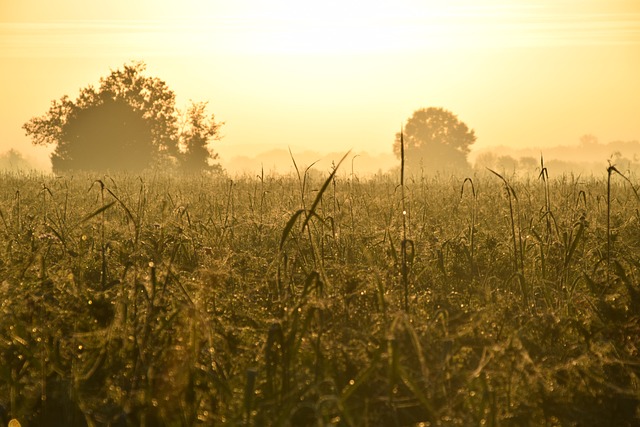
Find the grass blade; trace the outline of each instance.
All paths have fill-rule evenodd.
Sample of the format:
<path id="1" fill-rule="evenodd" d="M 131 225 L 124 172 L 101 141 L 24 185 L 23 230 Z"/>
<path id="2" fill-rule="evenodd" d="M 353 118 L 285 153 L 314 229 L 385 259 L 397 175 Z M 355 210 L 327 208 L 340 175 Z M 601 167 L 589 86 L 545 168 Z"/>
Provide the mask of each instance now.
<path id="1" fill-rule="evenodd" d="M 111 207 L 117 202 L 114 201 L 112 202 L 107 204 L 99 208 L 93 212 L 83 218 L 79 223 L 80 224 L 84 223 L 88 221 L 92 218 L 96 216 L 105 211 Z"/>
<path id="2" fill-rule="evenodd" d="M 321 199 L 323 194 L 328 187 L 330 183 L 335 175 L 338 169 L 341 164 L 349 154 L 352 150 L 349 150 L 336 165 L 332 172 L 326 180 L 316 196 L 314 201 L 307 213 L 305 220 L 302 225 L 302 229 L 303 231 L 311 218 L 315 213 L 315 211 Z"/>

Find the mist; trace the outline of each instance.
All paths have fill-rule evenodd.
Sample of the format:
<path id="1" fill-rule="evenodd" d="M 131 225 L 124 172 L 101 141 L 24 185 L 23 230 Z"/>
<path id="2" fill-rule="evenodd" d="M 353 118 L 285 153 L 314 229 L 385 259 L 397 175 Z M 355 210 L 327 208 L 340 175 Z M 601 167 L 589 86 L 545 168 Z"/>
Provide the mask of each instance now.
<path id="1" fill-rule="evenodd" d="M 636 173 L 640 172 L 640 141 L 616 141 L 601 143 L 593 135 L 584 135 L 577 144 L 546 147 L 527 147 L 519 148 L 500 146 L 478 148 L 472 147 L 468 160 L 474 171 L 481 171 L 489 168 L 508 175 L 524 176 L 540 172 L 541 158 L 550 174 L 554 176 L 560 176 L 564 174 L 602 175 L 610 164 L 622 171 L 630 171 Z M 274 148 L 252 155 L 230 154 L 221 154 L 221 165 L 229 175 L 282 174 L 295 173 L 296 165 L 301 172 L 308 167 L 319 172 L 330 171 L 333 163 L 338 161 L 348 151 L 348 147 L 342 152 L 322 152 L 318 150 L 307 150 L 280 148 Z M 390 172 L 400 167 L 400 160 L 390 150 L 386 153 L 370 153 L 366 151 L 352 151 L 341 168 L 343 173 L 354 174 L 363 178 L 377 174 Z M 420 171 L 428 175 L 431 171 Z"/>
<path id="2" fill-rule="evenodd" d="M 539 173 L 541 157 L 546 168 L 552 176 L 560 176 L 564 174 L 577 174 L 598 176 L 604 173 L 609 165 L 614 165 L 621 171 L 640 173 L 640 142 L 636 140 L 630 141 L 613 141 L 603 144 L 593 135 L 584 135 L 577 144 L 546 147 L 527 147 L 519 148 L 504 146 L 485 147 L 481 148 L 472 147 L 468 159 L 473 171 L 482 171 L 488 168 L 510 176 L 524 176 Z M 243 151 L 237 148 L 232 151 L 220 150 L 220 164 L 229 176 L 280 175 L 296 174 L 296 168 L 302 173 L 308 168 L 319 173 L 330 172 L 334 165 L 350 150 L 326 152 L 299 148 L 277 147 L 261 150 L 253 147 L 244 151 L 251 154 L 239 154 Z M 382 153 L 352 150 L 342 167 L 342 173 L 351 174 L 364 178 L 379 174 L 392 172 L 400 167 L 400 161 L 391 151 L 391 144 L 388 152 Z M 13 149 L 0 153 L 0 171 L 30 171 L 51 172 L 50 162 Z M 421 171 L 428 175 L 430 171 Z"/>

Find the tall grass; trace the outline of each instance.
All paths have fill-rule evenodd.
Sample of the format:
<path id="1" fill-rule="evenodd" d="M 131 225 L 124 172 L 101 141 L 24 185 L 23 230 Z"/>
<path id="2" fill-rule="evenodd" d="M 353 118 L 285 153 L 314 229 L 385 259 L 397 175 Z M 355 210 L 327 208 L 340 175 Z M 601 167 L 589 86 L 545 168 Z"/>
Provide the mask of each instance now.
<path id="1" fill-rule="evenodd" d="M 409 268 L 408 263 L 408 248 L 413 248 L 412 242 L 407 237 L 407 211 L 405 189 L 405 154 L 403 130 L 401 128 L 400 137 L 401 158 L 400 177 L 401 198 L 402 218 L 402 229 L 401 252 L 401 272 L 402 284 L 404 291 L 404 308 L 405 312 L 409 312 L 409 291 L 408 272 Z"/>
<path id="2" fill-rule="evenodd" d="M 340 169 L 348 154 L 324 175 L 300 169 L 292 176 L 174 178 L 162 175 L 49 177 L 0 175 L 0 361 L 0 405 L 24 425 L 342 425 L 350 426 L 461 425 L 636 425 L 640 419 L 637 356 L 639 344 L 640 203 L 634 179 L 610 169 L 603 179 L 541 176 L 542 181 L 515 181 L 494 173 L 470 178 L 411 176 L 381 175 L 363 180 Z"/>
<path id="3" fill-rule="evenodd" d="M 522 228 L 520 220 L 519 201 L 514 189 L 502 175 L 490 169 L 488 170 L 495 175 L 503 182 L 506 196 L 508 201 L 509 209 L 509 215 L 508 215 L 511 232 L 514 268 L 514 275 L 518 280 L 525 306 L 529 306 L 530 293 L 525 279 L 524 256 L 524 241 L 522 235 Z"/>

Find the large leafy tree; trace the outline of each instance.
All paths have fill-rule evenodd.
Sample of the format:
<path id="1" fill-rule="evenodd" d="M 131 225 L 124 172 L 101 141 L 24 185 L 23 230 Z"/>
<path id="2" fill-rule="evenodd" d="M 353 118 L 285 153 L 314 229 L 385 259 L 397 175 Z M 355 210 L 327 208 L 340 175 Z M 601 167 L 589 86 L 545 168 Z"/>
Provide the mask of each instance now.
<path id="1" fill-rule="evenodd" d="M 54 101 L 46 115 L 33 118 L 23 125 L 27 135 L 32 137 L 33 144 L 56 145 L 51 157 L 54 173 L 72 170 L 116 170 L 139 171 L 156 165 L 179 164 L 187 158 L 180 150 L 181 135 L 174 93 L 163 80 L 143 75 L 146 68 L 144 62 L 135 62 L 113 71 L 107 76 L 101 79 L 98 87 L 89 86 L 81 90 L 75 102 L 65 95 L 60 100 Z M 204 144 L 217 135 L 218 125 L 214 131 L 202 134 L 207 139 Z"/>
<path id="2" fill-rule="evenodd" d="M 134 109 L 126 101 L 105 96 L 102 100 L 88 108 L 71 110 L 62 129 L 61 139 L 51 158 L 54 171 L 61 171 L 73 169 L 111 170 L 140 170 L 152 164 L 156 150 L 154 146 L 152 123 L 144 117 L 143 113 Z"/>
<path id="3" fill-rule="evenodd" d="M 407 122 L 403 131 L 403 136 L 405 152 L 405 167 L 415 172 L 422 168 L 425 172 L 446 171 L 457 171 L 464 170 L 469 167 L 467 156 L 470 151 L 470 146 L 475 142 L 476 138 L 474 131 L 469 129 L 466 124 L 459 120 L 456 115 L 442 108 L 431 107 L 417 110 Z M 401 153 L 400 144 L 401 136 L 399 132 L 395 137 L 394 152 L 399 158 Z"/>

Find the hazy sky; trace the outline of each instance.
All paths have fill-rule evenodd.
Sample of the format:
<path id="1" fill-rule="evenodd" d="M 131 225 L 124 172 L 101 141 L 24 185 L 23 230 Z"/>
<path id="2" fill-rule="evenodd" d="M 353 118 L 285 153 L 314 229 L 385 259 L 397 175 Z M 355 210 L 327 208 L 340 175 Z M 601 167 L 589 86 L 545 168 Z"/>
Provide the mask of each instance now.
<path id="1" fill-rule="evenodd" d="M 0 0 L 0 153 L 12 147 L 46 162 L 46 150 L 33 148 L 20 127 L 27 119 L 46 113 L 51 101 L 66 94 L 74 98 L 82 87 L 97 83 L 100 77 L 132 60 L 146 61 L 149 75 L 161 78 L 177 93 L 179 107 L 190 100 L 210 102 L 210 110 L 225 123 L 223 140 L 216 146 L 223 155 L 254 154 L 274 147 L 326 151 L 367 150 L 375 153 L 390 152 L 395 133 L 417 108 L 434 106 L 447 108 L 477 132 L 477 148 L 499 145 L 516 146 L 574 144 L 587 132 L 603 141 L 640 139 L 640 0 L 516 0 L 492 1 L 470 0 L 391 0 L 387 1 L 213 0 L 113 0 L 106 2 L 79 0 Z"/>

